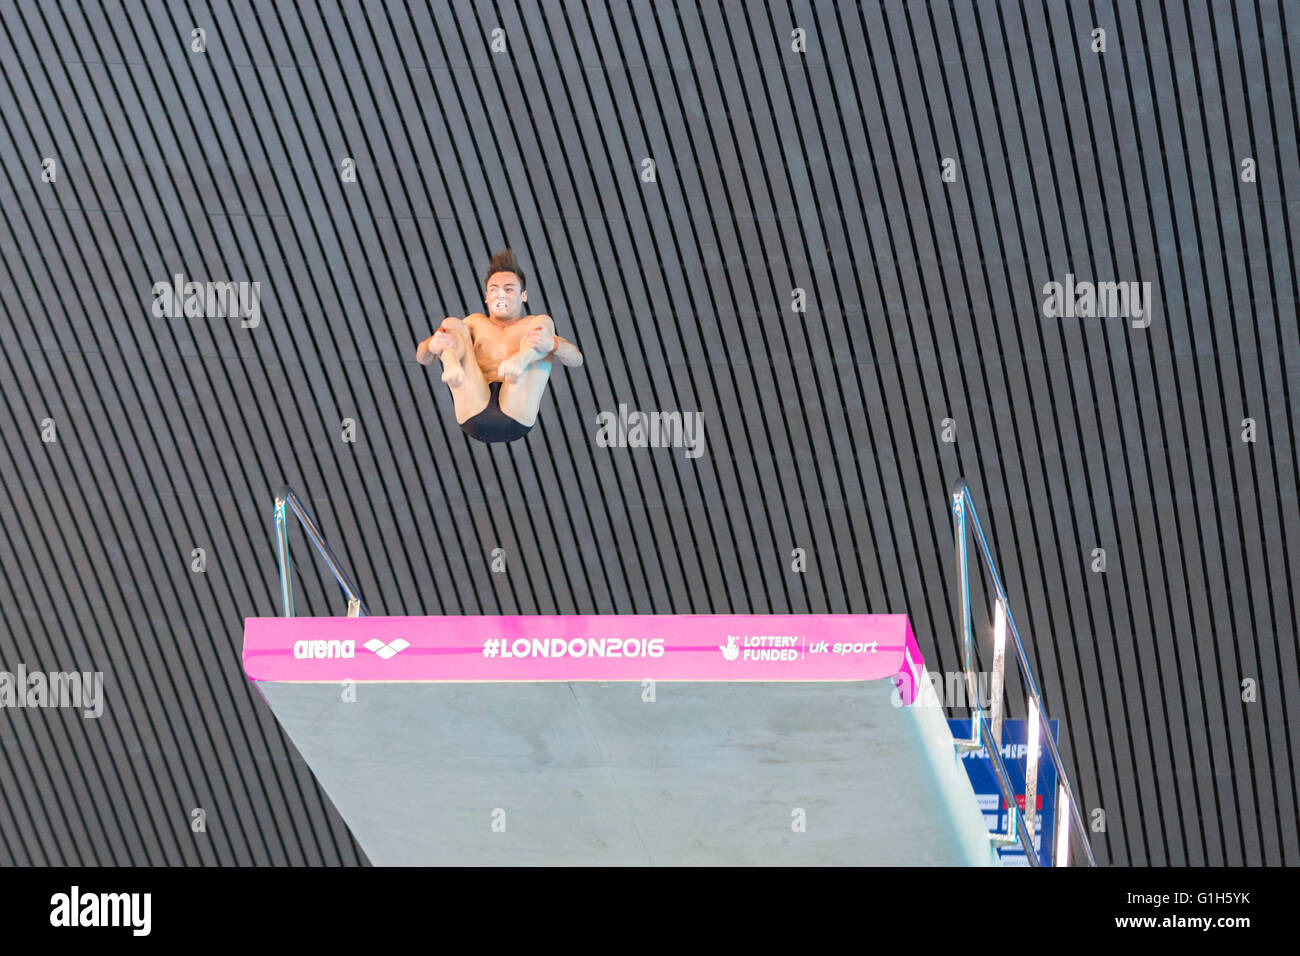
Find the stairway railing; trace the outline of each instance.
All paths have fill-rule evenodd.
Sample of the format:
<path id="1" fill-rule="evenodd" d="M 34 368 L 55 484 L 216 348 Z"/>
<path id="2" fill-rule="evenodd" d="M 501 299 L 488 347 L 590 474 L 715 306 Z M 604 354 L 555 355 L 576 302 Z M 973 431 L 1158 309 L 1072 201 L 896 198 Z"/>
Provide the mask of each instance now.
<path id="1" fill-rule="evenodd" d="M 1096 864 L 1078 804 L 1050 728 L 1047 711 L 1027 657 L 1003 584 L 987 541 L 967 483 L 960 479 L 954 487 L 951 498 L 959 577 L 964 650 L 964 667 L 972 715 L 972 739 L 955 742 L 959 751 L 986 751 L 1009 813 L 1008 834 L 991 834 L 991 840 L 1003 847 L 1021 843 L 1031 865 L 1041 865 L 1033 841 L 1036 800 L 1038 747 L 1029 746 L 1024 813 L 1019 812 L 1001 753 L 1002 698 L 1005 634 L 1010 633 L 1027 693 L 1030 719 L 1030 743 L 1036 736 L 1044 740 L 1056 772 L 1058 784 L 1057 850 L 1053 857 L 1056 866 L 1069 866 L 1070 830 L 1076 832 L 1089 866 Z M 985 716 L 976 693 L 976 661 L 971 614 L 969 567 L 966 543 L 968 518 L 997 593 L 995 612 L 994 657 L 992 679 L 992 723 Z M 1068 811 L 1068 820 L 1060 819 L 1062 807 Z"/>

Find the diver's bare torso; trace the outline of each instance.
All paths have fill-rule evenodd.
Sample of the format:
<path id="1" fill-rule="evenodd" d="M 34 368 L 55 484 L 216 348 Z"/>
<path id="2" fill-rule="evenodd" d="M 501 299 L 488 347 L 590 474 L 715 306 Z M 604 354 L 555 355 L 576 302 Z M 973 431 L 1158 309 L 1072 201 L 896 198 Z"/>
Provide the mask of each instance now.
<path id="1" fill-rule="evenodd" d="M 499 371 L 502 362 L 519 352 L 522 338 L 529 325 L 525 316 L 502 324 L 481 312 L 465 316 L 464 322 L 471 332 L 475 360 L 488 383 L 505 381 Z"/>

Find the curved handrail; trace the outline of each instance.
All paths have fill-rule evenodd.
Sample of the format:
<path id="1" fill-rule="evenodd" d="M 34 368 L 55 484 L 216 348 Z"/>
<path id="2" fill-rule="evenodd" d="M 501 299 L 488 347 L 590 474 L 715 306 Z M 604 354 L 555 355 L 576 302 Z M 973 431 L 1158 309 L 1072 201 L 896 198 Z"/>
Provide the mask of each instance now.
<path id="1" fill-rule="evenodd" d="M 971 701 L 979 701 L 974 693 L 975 681 L 974 653 L 969 592 L 969 569 L 966 551 L 966 517 L 971 520 L 980 549 L 1005 613 L 1007 628 L 1013 640 L 1021 673 L 1041 729 L 1040 737 L 1044 740 L 1070 811 L 1069 825 L 1075 830 L 1091 867 L 1096 864 L 1076 798 L 1051 730 L 1046 708 L 1029 662 L 1000 576 L 967 484 L 963 478 L 953 486 L 952 503 L 961 591 L 961 609 L 964 643 L 964 665 Z M 970 750 L 982 745 L 994 762 L 994 771 L 1003 789 L 1005 772 L 1000 753 L 1001 741 L 995 741 L 981 709 L 976 705 L 972 710 L 972 741 L 964 742 Z M 1038 865 L 1038 860 L 1021 814 L 1009 809 L 1017 819 L 1017 830 L 1031 864 Z M 1007 801 L 1008 808 L 1014 808 L 1014 801 Z M 1066 861 L 1057 861 L 1058 865 L 1069 865 Z"/>
<path id="2" fill-rule="evenodd" d="M 274 519 L 283 611 L 285 617 L 293 617 L 293 602 L 290 575 L 286 509 L 291 510 L 343 589 L 349 601 L 349 614 L 355 606 L 360 614 L 368 616 L 370 612 L 360 597 L 359 592 L 326 543 L 321 533 L 292 489 L 284 485 L 275 497 Z"/>

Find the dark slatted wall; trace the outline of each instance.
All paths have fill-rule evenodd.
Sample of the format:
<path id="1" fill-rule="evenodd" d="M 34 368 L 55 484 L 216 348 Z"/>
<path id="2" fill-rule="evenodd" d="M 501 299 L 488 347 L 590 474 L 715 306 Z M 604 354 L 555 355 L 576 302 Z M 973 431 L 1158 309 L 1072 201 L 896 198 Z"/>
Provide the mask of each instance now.
<path id="1" fill-rule="evenodd" d="M 360 863 L 364 856 L 240 669 L 242 619 L 280 610 L 269 522 L 273 491 L 285 482 L 300 493 L 376 613 L 907 612 L 934 671 L 960 668 L 948 490 L 963 475 L 980 503 L 1088 821 L 1099 862 L 1117 864 L 1300 863 L 1292 720 L 1300 720 L 1297 668 L 1297 273 L 1300 4 L 1287 0 L 909 2 L 652 4 L 196 3 L 0 1 L 0 669 L 103 671 L 105 712 L 97 720 L 70 709 L 0 710 L 0 863 Z M 471 445 L 455 425 L 438 373 L 413 362 L 414 345 L 446 315 L 478 311 L 488 254 L 508 244 L 522 257 L 531 301 L 586 353 L 586 367 L 555 373 L 537 428 L 510 448 Z M 595 417 L 619 408 L 703 412 L 706 452 L 601 447 Z M 180 272 L 187 280 L 260 282 L 260 320 L 155 317 L 152 286 Z M 1152 321 L 1044 316 L 1044 286 L 1065 279 L 1150 282 Z M 300 613 L 341 614 L 343 597 L 295 536 Z M 987 604 L 979 600 L 976 626 L 988 645 Z"/>

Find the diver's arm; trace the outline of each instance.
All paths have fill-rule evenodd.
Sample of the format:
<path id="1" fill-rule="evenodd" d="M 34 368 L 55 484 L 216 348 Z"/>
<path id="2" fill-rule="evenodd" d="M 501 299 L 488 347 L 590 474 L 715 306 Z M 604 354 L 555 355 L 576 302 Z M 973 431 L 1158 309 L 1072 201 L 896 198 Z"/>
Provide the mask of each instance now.
<path id="1" fill-rule="evenodd" d="M 556 345 L 549 357 L 568 367 L 580 367 L 583 363 L 583 357 L 580 351 L 570 342 L 557 335 L 555 339 Z"/>

